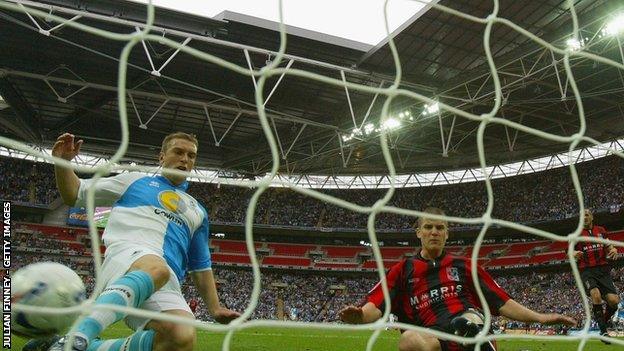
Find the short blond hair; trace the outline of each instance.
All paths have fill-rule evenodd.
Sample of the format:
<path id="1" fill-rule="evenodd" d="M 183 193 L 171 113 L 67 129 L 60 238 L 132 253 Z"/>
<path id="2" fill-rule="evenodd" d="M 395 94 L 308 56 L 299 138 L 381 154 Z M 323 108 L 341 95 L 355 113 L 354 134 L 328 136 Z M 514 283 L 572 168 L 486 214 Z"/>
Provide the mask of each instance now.
<path id="1" fill-rule="evenodd" d="M 422 212 L 427 214 L 431 214 L 445 216 L 445 212 L 441 209 L 436 207 L 426 207 Z M 422 224 L 425 219 L 429 218 L 430 217 L 424 215 L 419 217 L 417 222 L 418 226 L 418 228 L 420 228 Z M 446 222 L 448 221 L 443 221 Z"/>
<path id="2" fill-rule="evenodd" d="M 177 139 L 183 139 L 191 142 L 195 144 L 196 147 L 198 147 L 198 141 L 195 135 L 183 132 L 175 132 L 168 135 L 163 139 L 161 148 L 161 152 L 165 153 L 167 150 L 172 140 Z"/>

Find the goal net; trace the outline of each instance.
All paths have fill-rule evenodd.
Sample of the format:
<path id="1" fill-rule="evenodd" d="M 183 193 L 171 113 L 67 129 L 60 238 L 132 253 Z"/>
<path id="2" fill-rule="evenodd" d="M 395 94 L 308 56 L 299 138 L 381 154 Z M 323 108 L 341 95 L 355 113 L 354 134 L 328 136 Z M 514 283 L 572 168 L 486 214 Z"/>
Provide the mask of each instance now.
<path id="1" fill-rule="evenodd" d="M 230 350 L 234 333 L 252 327 L 281 327 L 344 330 L 373 330 L 366 349 L 371 350 L 382 330 L 388 327 L 426 331 L 442 339 L 460 342 L 475 342 L 479 345 L 491 340 L 524 338 L 528 336 L 506 334 L 490 335 L 483 333 L 469 339 L 401 323 L 390 321 L 390 299 L 377 234 L 374 226 L 376 217 L 381 213 L 417 217 L 424 214 L 416 210 L 388 206 L 398 184 L 399 175 L 390 152 L 388 129 L 379 128 L 379 142 L 387 168 L 387 176 L 391 183 L 386 193 L 371 206 L 361 206 L 310 188 L 305 188 L 283 180 L 278 174 L 281 158 L 279 145 L 265 107 L 267 101 L 266 88 L 269 79 L 287 75 L 320 82 L 324 84 L 379 96 L 383 104 L 379 122 L 381 126 L 390 118 L 392 101 L 399 98 L 408 99 L 429 106 L 438 105 L 440 110 L 478 123 L 476 138 L 479 163 L 485 176 L 483 182 L 487 191 L 487 209 L 481 216 L 470 218 L 462 217 L 427 215 L 432 218 L 457 223 L 483 226 L 475 240 L 472 255 L 472 276 L 485 313 L 485 330 L 489 330 L 493 319 L 476 274 L 479 252 L 487 231 L 494 226 L 512 229 L 551 240 L 568 242 L 568 259 L 578 289 L 582 298 L 586 318 L 580 333 L 574 336 L 530 336 L 539 339 L 579 340 L 579 351 L 593 335 L 589 333 L 591 316 L 588 300 L 573 253 L 575 244 L 581 240 L 624 247 L 622 242 L 581 237 L 584 200 L 574 162 L 569 162 L 569 171 L 578 200 L 579 220 L 575 230 L 563 236 L 525 225 L 496 218 L 492 215 L 494 198 L 490 177 L 487 168 L 484 134 L 488 126 L 499 125 L 554 142 L 568 144 L 570 154 L 584 143 L 600 146 L 600 142 L 586 135 L 586 118 L 581 97 L 571 65 L 571 59 L 582 58 L 613 67 L 624 73 L 624 64 L 583 50 L 574 45 L 564 47 L 546 41 L 499 15 L 499 0 L 492 0 L 492 12 L 484 17 L 478 17 L 435 3 L 429 4 L 441 12 L 483 25 L 483 47 L 492 79 L 494 98 L 488 112 L 476 114 L 402 87 L 403 67 L 392 38 L 387 41 L 395 62 L 396 74 L 387 86 L 374 87 L 303 70 L 284 66 L 288 42 L 285 24 L 280 24 L 280 46 L 278 52 L 266 66 L 256 70 L 224 60 L 219 57 L 151 32 L 154 22 L 154 9 L 150 2 L 144 25 L 135 32 L 124 34 L 111 32 L 83 24 L 76 17 L 68 19 L 19 1 L 0 1 L 1 9 L 27 14 L 31 19 L 45 19 L 61 26 L 69 26 L 102 38 L 126 43 L 119 57 L 117 94 L 121 132 L 121 142 L 118 149 L 108 162 L 94 167 L 80 165 L 52 157 L 25 144 L 0 136 L 0 145 L 34 155 L 81 172 L 94 173 L 94 178 L 98 179 L 113 172 L 130 171 L 142 171 L 155 172 L 153 168 L 129 165 L 118 165 L 129 147 L 129 125 L 128 110 L 132 111 L 134 102 L 128 100 L 127 74 L 130 52 L 136 46 L 149 42 L 159 43 L 173 49 L 255 80 L 255 104 L 261 127 L 270 146 L 272 161 L 271 171 L 262 179 L 255 181 L 221 180 L 223 184 L 256 189 L 246 210 L 245 237 L 253 273 L 253 288 L 250 303 L 239 318 L 228 325 L 209 324 L 133 308 L 113 308 L 131 315 L 188 324 L 204 330 L 227 332 L 222 350 Z M 261 275 L 254 245 L 254 231 L 253 220 L 259 198 L 269 186 L 278 183 L 299 193 L 368 216 L 367 231 L 386 302 L 382 319 L 367 325 L 349 325 L 334 323 L 303 323 L 299 322 L 249 319 L 258 304 L 261 288 Z M 500 116 L 501 107 L 505 99 L 501 79 L 491 50 L 492 30 L 494 25 L 505 26 L 523 35 L 548 50 L 551 54 L 560 56 L 565 70 L 565 78 L 573 96 L 578 114 L 578 129 L 568 134 L 557 134 L 532 128 Z M 65 313 L 80 311 L 82 315 L 79 321 L 95 308 L 92 303 L 103 287 L 99 277 L 102 259 L 99 246 L 94 245 L 93 253 L 97 283 L 93 295 L 80 307 L 68 309 L 37 308 L 16 304 L 13 308 L 31 313 Z M 573 24 L 568 36 L 579 43 L 584 39 L 580 31 L 573 1 L 569 0 L 566 5 Z M 94 206 L 94 191 L 89 188 L 87 210 L 90 220 L 90 236 L 93 243 L 99 243 L 99 237 L 93 220 Z M 611 153 L 624 159 L 624 153 L 612 148 Z M 612 339 L 613 343 L 624 346 L 624 340 Z M 192 177 L 209 178 L 197 174 Z"/>

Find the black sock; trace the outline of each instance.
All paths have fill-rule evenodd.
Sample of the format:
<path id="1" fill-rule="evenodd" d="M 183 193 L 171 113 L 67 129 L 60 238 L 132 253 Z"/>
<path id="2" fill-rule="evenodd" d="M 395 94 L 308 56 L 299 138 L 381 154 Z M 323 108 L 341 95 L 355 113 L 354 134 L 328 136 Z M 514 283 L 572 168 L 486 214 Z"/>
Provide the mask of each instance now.
<path id="1" fill-rule="evenodd" d="M 440 340 L 439 338 L 438 342 L 439 341 L 441 347 L 441 351 L 449 351 L 448 345 L 448 341 L 444 340 Z"/>
<path id="2" fill-rule="evenodd" d="M 598 324 L 601 333 L 607 332 L 606 328 L 606 324 L 604 318 L 604 314 L 603 305 L 601 304 L 594 304 L 593 307 L 593 315 L 595 320 Z"/>
<path id="3" fill-rule="evenodd" d="M 441 351 L 452 351 L 461 350 L 462 348 L 457 343 L 446 340 L 442 340 L 438 339 L 439 342 L 441 347 Z"/>
<path id="4" fill-rule="evenodd" d="M 605 318 L 604 316 L 605 321 L 607 321 L 611 319 L 614 314 L 617 310 L 617 304 L 616 307 L 612 307 L 608 304 L 607 303 L 605 314 Z"/>

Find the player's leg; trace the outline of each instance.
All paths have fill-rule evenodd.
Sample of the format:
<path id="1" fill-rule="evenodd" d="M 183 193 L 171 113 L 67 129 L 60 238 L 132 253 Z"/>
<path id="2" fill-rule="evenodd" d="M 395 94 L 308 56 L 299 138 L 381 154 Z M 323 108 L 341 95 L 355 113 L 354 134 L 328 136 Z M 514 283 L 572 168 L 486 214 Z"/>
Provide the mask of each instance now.
<path id="1" fill-rule="evenodd" d="M 49 338 L 45 338 L 31 339 L 22 347 L 22 351 L 46 351 L 55 343 L 62 337 L 58 335 Z"/>
<path id="2" fill-rule="evenodd" d="M 422 332 L 412 330 L 408 330 L 403 332 L 400 338 L 399 343 L 399 351 L 444 351 L 442 348 L 443 341 L 442 343 L 434 336 L 430 334 Z"/>
<path id="3" fill-rule="evenodd" d="M 125 319 L 127 325 L 137 332 L 127 338 L 111 340 L 94 340 L 87 351 L 150 351 L 155 350 L 159 351 L 172 350 L 189 351 L 193 349 L 196 339 L 195 328 L 188 325 L 158 320 L 153 320 L 129 314 Z M 168 282 L 145 301 L 139 308 L 145 310 L 166 313 L 194 320 L 194 316 L 184 298 L 177 278 L 173 273 Z"/>
<path id="4" fill-rule="evenodd" d="M 138 307 L 153 294 L 153 292 L 159 290 L 169 279 L 170 272 L 166 262 L 160 257 L 152 254 L 148 254 L 139 258 L 131 264 L 125 275 L 109 284 L 95 301 L 95 304 L 112 304 L 116 305 Z M 89 341 L 96 337 L 108 326 L 124 318 L 124 313 L 108 311 L 96 311 L 86 318 L 79 326 L 77 330 L 79 334 L 84 334 Z"/>
<path id="5" fill-rule="evenodd" d="M 605 319 L 608 323 L 610 321 L 615 313 L 618 309 L 618 305 L 620 302 L 620 296 L 614 293 L 607 293 L 605 296 L 606 305 L 605 314 Z"/>
<path id="6" fill-rule="evenodd" d="M 605 313 L 603 304 L 602 295 L 600 289 L 599 279 L 601 274 L 596 268 L 590 268 L 581 272 L 581 278 L 592 303 L 592 314 L 599 327 L 601 335 L 607 333 L 604 317 Z"/>
<path id="7" fill-rule="evenodd" d="M 156 333 L 153 350 L 156 351 L 179 350 L 184 351 L 193 349 L 196 342 L 196 331 L 194 327 L 177 323 L 162 321 L 156 321 L 152 320 L 145 328 L 154 330 Z M 173 310 L 165 312 L 192 319 L 196 318 L 187 311 L 181 310 Z"/>
<path id="8" fill-rule="evenodd" d="M 606 303 L 604 318 L 606 325 L 609 326 L 614 313 L 617 311 L 620 299 L 613 281 L 610 274 L 610 269 L 605 269 L 601 277 L 598 281 L 598 286 L 603 298 Z"/>
<path id="9" fill-rule="evenodd" d="M 113 277 L 110 282 L 96 300 L 94 304 L 110 304 L 131 307 L 139 307 L 156 291 L 160 289 L 169 280 L 170 272 L 165 261 L 160 256 L 140 250 L 125 250 L 106 262 L 104 270 Z M 80 323 L 74 336 L 73 350 L 85 350 L 87 345 L 105 329 L 110 325 L 124 318 L 127 314 L 106 310 L 97 310 L 92 313 Z M 50 347 L 49 351 L 64 350 L 64 344 L 69 341 L 66 337 Z M 142 337 L 143 342 L 148 341 L 150 337 L 149 333 Z M 109 273 L 118 270 L 120 274 Z"/>
<path id="10" fill-rule="evenodd" d="M 594 319 L 598 323 L 601 333 L 606 331 L 606 327 L 604 323 L 604 309 L 602 297 L 601 293 L 598 287 L 595 286 L 590 288 L 589 292 L 590 298 L 592 302 L 592 311 Z"/>
<path id="11" fill-rule="evenodd" d="M 467 337 L 474 337 L 483 329 L 484 323 L 484 316 L 477 310 L 472 308 L 455 317 L 451 321 L 451 328 L 456 335 Z M 491 341 L 487 341 L 481 345 L 481 350 L 486 351 L 495 351 L 496 347 L 495 343 Z M 466 344 L 472 350 L 474 344 Z"/>
<path id="12" fill-rule="evenodd" d="M 590 289 L 589 292 L 590 298 L 592 302 L 592 311 L 594 319 L 598 325 L 600 330 L 600 335 L 608 336 L 607 325 L 605 318 L 605 312 L 603 304 L 602 295 L 595 279 L 590 279 L 591 283 L 588 285 Z M 606 344 L 610 344 L 610 342 L 604 340 L 600 340 Z"/>
<path id="13" fill-rule="evenodd" d="M 196 335 L 195 328 L 191 326 L 172 322 L 156 320 L 151 320 L 143 329 L 138 331 L 126 338 L 103 340 L 94 340 L 89 346 L 87 351 L 118 351 L 122 350 L 133 351 L 168 351 L 172 350 L 183 351 L 192 351 L 196 342 Z M 195 319 L 193 315 L 187 311 L 183 310 L 169 310 L 162 313 L 165 313 L 191 319 Z"/>

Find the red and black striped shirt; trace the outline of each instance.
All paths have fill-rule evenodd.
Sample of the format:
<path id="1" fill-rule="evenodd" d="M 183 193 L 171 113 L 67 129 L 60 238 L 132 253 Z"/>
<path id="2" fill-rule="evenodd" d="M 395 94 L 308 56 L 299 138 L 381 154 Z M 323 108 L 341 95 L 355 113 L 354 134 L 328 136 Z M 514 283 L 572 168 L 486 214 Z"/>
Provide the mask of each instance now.
<path id="1" fill-rule="evenodd" d="M 193 313 L 196 313 L 196 310 L 198 306 L 198 301 L 196 299 L 192 298 L 188 303 L 189 307 Z"/>
<path id="2" fill-rule="evenodd" d="M 481 304 L 472 281 L 472 273 L 470 267 L 470 259 L 451 255 L 443 252 L 441 256 L 434 260 L 427 260 L 419 254 L 413 258 L 406 259 L 393 266 L 387 274 L 387 280 L 391 303 L 391 312 L 397 316 L 400 322 L 406 323 L 418 326 L 431 327 L 447 331 L 451 320 L 454 316 L 471 308 L 481 309 Z M 499 308 L 511 298 L 493 279 L 485 270 L 478 266 L 478 274 L 479 280 L 492 314 L 498 315 Z M 369 293 L 367 302 L 372 302 L 378 308 L 383 311 L 385 307 L 381 285 L 379 282 Z"/>
<path id="3" fill-rule="evenodd" d="M 606 255 L 606 246 L 600 243 L 586 242 L 578 242 L 575 246 L 575 250 L 583 252 L 583 254 L 578 261 L 578 265 L 579 269 L 582 269 L 600 266 L 609 264 Z M 606 238 L 607 231 L 605 227 L 595 225 L 588 229 L 582 229 L 581 236 L 587 237 Z"/>

